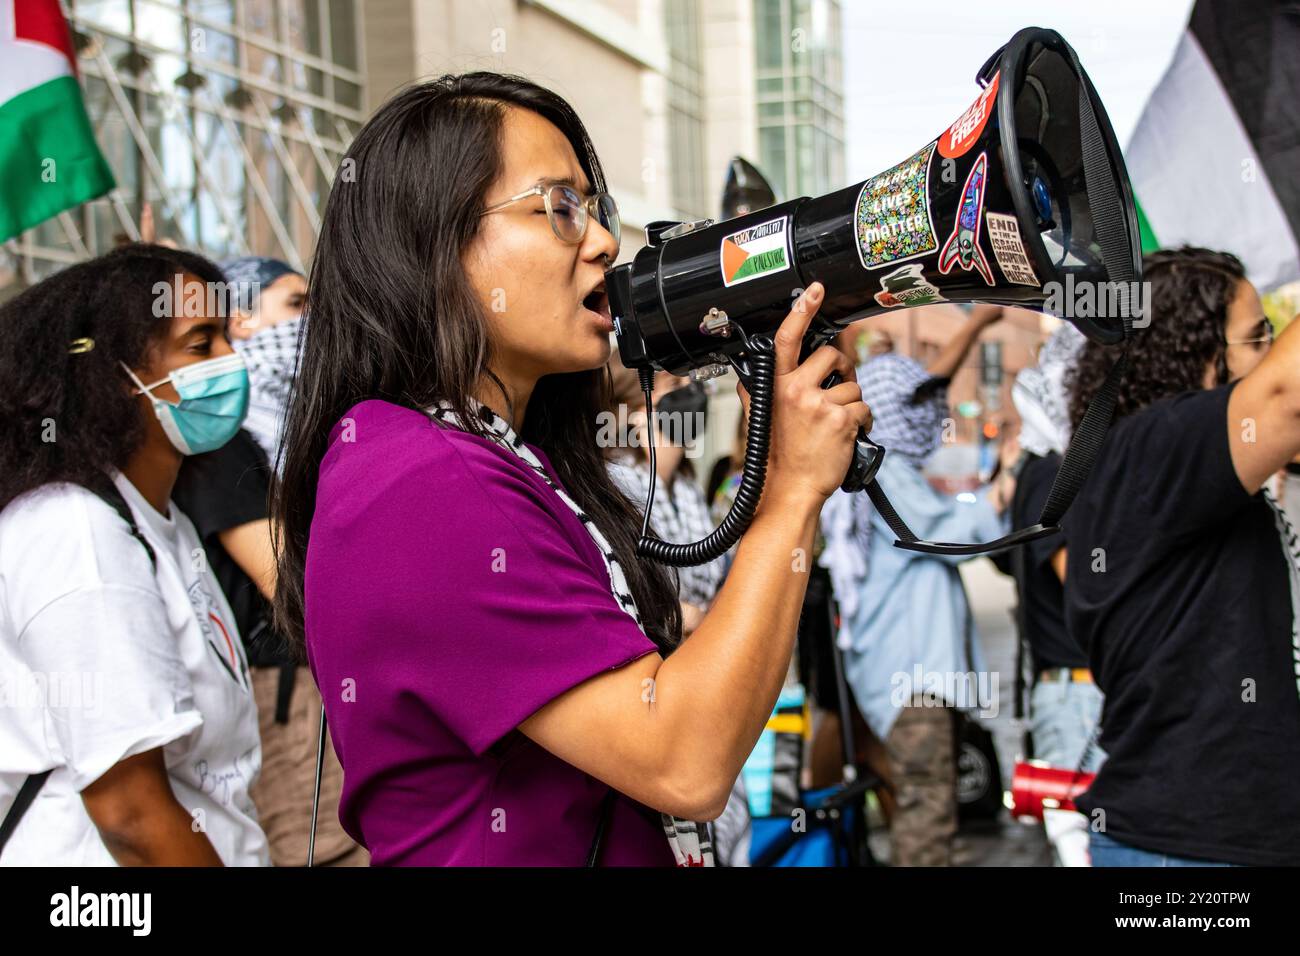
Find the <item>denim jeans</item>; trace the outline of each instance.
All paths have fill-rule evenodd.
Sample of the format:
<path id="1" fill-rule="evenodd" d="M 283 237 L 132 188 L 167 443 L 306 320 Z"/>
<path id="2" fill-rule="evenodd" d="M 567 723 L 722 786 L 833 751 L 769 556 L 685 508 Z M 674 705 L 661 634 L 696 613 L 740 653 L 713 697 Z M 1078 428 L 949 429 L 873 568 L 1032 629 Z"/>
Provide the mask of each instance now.
<path id="1" fill-rule="evenodd" d="M 1039 681 L 1031 691 L 1030 729 L 1033 737 L 1034 757 L 1056 767 L 1073 770 L 1079 767 L 1079 762 L 1100 718 L 1103 695 L 1094 684 L 1069 681 Z M 1086 772 L 1096 772 L 1104 761 L 1105 755 L 1098 744 L 1094 744 L 1088 759 L 1081 769 Z"/>
<path id="2" fill-rule="evenodd" d="M 1179 857 L 1140 849 L 1113 839 L 1105 834 L 1093 831 L 1090 835 L 1090 848 L 1093 867 L 1230 867 L 1236 864 Z"/>

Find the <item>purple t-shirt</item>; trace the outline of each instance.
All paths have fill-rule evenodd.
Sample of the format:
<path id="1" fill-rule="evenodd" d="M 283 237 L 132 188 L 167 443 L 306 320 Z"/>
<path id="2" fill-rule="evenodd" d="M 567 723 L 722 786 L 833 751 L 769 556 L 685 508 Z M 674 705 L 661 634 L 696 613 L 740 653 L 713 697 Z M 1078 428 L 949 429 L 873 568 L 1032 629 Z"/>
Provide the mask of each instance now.
<path id="1" fill-rule="evenodd" d="M 374 865 L 585 865 L 608 786 L 541 748 L 514 729 L 540 707 L 580 683 L 656 650 L 612 596 L 604 560 L 581 522 L 547 484 L 513 453 L 490 441 L 438 425 L 419 412 L 376 400 L 353 407 L 335 427 L 322 462 L 306 564 L 306 632 L 309 663 L 325 701 L 331 739 L 345 772 L 339 819 L 349 834 L 370 850 Z M 655 813 L 619 794 L 600 850 L 602 865 L 673 865 L 672 855 Z M 553 478 L 555 470 L 540 449 L 530 446 Z"/>

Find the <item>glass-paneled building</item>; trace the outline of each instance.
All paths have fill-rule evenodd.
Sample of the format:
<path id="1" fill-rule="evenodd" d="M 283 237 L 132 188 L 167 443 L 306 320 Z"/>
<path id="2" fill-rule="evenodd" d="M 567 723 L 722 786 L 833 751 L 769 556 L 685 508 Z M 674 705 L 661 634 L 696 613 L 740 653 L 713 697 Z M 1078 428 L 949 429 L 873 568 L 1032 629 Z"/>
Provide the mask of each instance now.
<path id="1" fill-rule="evenodd" d="M 713 197 L 708 195 L 704 157 L 703 46 L 701 40 L 701 23 L 697 0 L 664 0 L 669 70 L 667 77 L 667 110 L 672 204 L 679 214 L 692 218 L 702 218 L 712 214 Z"/>
<path id="2" fill-rule="evenodd" d="M 754 16 L 759 149 L 759 168 L 769 177 L 782 200 L 804 195 L 815 196 L 844 185 L 844 122 L 841 7 L 838 0 L 754 0 Z"/>

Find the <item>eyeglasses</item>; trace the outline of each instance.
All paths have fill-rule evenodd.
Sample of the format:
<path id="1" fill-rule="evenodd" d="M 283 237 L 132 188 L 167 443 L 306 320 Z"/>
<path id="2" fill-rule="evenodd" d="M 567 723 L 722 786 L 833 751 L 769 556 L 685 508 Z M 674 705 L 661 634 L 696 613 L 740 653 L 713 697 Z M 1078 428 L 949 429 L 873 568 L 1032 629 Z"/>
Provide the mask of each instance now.
<path id="1" fill-rule="evenodd" d="M 529 189 L 483 210 L 482 215 L 486 215 L 518 201 L 538 195 L 543 197 L 548 218 L 554 234 L 565 244 L 578 244 L 585 237 L 589 220 L 593 216 L 614 238 L 617 248 L 620 243 L 620 220 L 614 198 L 604 191 L 584 198 L 568 184 L 544 180 Z"/>
<path id="2" fill-rule="evenodd" d="M 1275 339 L 1275 333 L 1272 324 L 1266 319 L 1261 320 L 1263 331 L 1262 335 L 1251 339 L 1227 341 L 1226 345 L 1249 345 L 1258 346 L 1263 345 L 1267 347 L 1272 345 Z"/>

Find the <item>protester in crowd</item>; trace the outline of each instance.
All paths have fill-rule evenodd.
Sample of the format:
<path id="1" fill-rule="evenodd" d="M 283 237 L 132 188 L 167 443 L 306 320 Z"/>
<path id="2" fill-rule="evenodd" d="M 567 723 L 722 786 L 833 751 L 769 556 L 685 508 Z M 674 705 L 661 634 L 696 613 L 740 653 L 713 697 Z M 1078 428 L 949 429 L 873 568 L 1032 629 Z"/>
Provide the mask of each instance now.
<path id="1" fill-rule="evenodd" d="M 236 434 L 247 408 L 247 371 L 228 341 L 218 298 L 206 294 L 224 277 L 212 263 L 196 255 L 154 245 L 131 245 L 53 274 L 0 309 L 0 551 L 0 664 L 8 685 L 33 689 L 16 705 L 0 709 L 0 805 L 9 814 L 26 807 L 0 860 L 9 865 L 265 865 L 270 859 L 249 792 L 261 765 L 256 713 L 237 622 L 208 566 L 196 528 L 169 498 L 184 459 L 219 447 Z M 75 677 L 76 687 L 55 687 Z"/>
<path id="2" fill-rule="evenodd" d="M 667 569 L 635 556 L 642 515 L 608 476 L 597 440 L 597 416 L 608 400 L 609 316 L 602 275 L 618 252 L 618 219 L 594 150 L 578 116 L 562 98 L 519 77 L 473 72 L 412 86 L 382 105 L 348 147 L 357 181 L 336 183 L 327 204 L 309 288 L 311 314 L 286 428 L 284 476 L 273 506 L 283 528 L 276 615 L 305 650 L 321 689 L 345 777 L 340 819 L 377 863 L 707 865 L 713 854 L 695 821 L 717 817 L 774 704 L 789 660 L 806 576 L 770 556 L 810 547 L 818 512 L 847 469 L 856 428 L 871 421 L 847 359 L 827 347 L 798 364 L 799 343 L 826 291 L 812 285 L 778 331 L 771 465 L 763 498 L 724 587 L 688 641 L 681 641 L 681 606 Z M 819 383 L 835 369 L 849 380 L 828 391 Z"/>
<path id="3" fill-rule="evenodd" d="M 262 744 L 263 771 L 251 793 L 269 842 L 272 862 L 278 866 L 302 866 L 307 863 L 322 702 L 309 672 L 270 624 L 276 573 L 268 511 L 271 465 L 293 372 L 304 278 L 277 260 L 248 257 L 226 266 L 227 284 L 239 293 L 238 313 L 230 322 L 235 348 L 248 364 L 252 398 L 246 427 L 220 449 L 186 459 L 180 471 L 172 499 L 193 522 L 207 552 L 211 570 L 228 599 L 246 646 Z M 369 856 L 347 836 L 337 821 L 338 797 L 342 787 L 342 769 L 328 747 L 322 769 L 321 800 L 314 854 L 314 865 L 365 865 Z M 260 438 L 247 431 L 248 425 L 258 429 Z"/>
<path id="4" fill-rule="evenodd" d="M 1086 773 L 1095 773 L 1105 756 L 1095 739 L 1103 700 L 1089 669 L 1087 656 L 1065 627 L 1063 585 L 1066 555 L 1064 536 L 1058 534 L 1028 542 L 1012 556 L 1011 565 L 1018 592 L 1018 630 L 1031 659 L 1030 724 L 1034 758 L 1055 767 Z M 1073 325 L 1063 322 L 1042 347 L 1037 365 L 1023 369 L 1013 382 L 1012 398 L 1021 419 L 1018 441 L 1023 455 L 1016 469 L 1016 489 L 1011 506 L 1011 526 L 1019 528 L 1037 524 L 1070 439 L 1069 395 L 1064 377 L 1074 366 L 1085 339 Z M 1087 819 L 1076 811 L 1046 808 L 1043 821 L 1056 860 L 1059 865 L 1089 865 Z"/>
<path id="5" fill-rule="evenodd" d="M 1238 259 L 1225 253 L 1186 248 L 1152 254 L 1145 262 L 1144 277 L 1150 284 L 1149 326 L 1133 334 L 1113 425 L 1090 477 L 1063 521 L 1068 552 L 1065 591 L 1067 630 L 1088 651 L 1092 671 L 1105 697 L 1100 742 L 1108 756 L 1093 785 L 1076 803 L 1089 819 L 1094 866 L 1153 865 L 1300 864 L 1300 804 L 1294 791 L 1300 759 L 1300 642 L 1296 628 L 1300 575 L 1295 534 L 1263 485 L 1300 451 L 1300 332 L 1288 328 L 1271 347 L 1272 328 Z M 1071 413 L 1076 426 L 1114 359 L 1114 350 L 1090 343 L 1084 349 L 1073 382 Z"/>
<path id="6" fill-rule="evenodd" d="M 864 753 L 861 745 L 856 755 L 846 755 L 838 717 L 839 700 L 834 661 L 834 622 L 836 613 L 830 573 L 818 562 L 825 542 L 819 530 L 811 554 L 791 558 L 807 564 L 808 580 L 796 634 L 796 650 L 787 679 L 787 688 L 794 684 L 802 685 L 814 714 L 812 738 L 807 753 L 808 783 L 813 791 L 843 783 L 846 763 L 870 763 L 875 753 Z M 726 466 L 715 469 L 719 475 L 711 506 L 711 520 L 715 527 L 723 521 L 733 504 L 741 482 L 747 445 L 748 416 L 742 414 L 738 419 L 733 453 L 719 460 Z M 725 574 L 735 553 L 734 546 L 723 558 Z M 876 792 L 890 810 L 889 798 L 883 787 Z M 856 744 L 865 745 L 869 735 L 858 734 Z M 720 822 L 725 823 L 733 808 L 731 803 Z M 861 717 L 852 709 L 856 725 L 861 725 Z M 743 776 L 737 786 L 743 786 Z"/>
<path id="7" fill-rule="evenodd" d="M 818 562 L 826 541 L 819 531 L 814 540 L 813 552 L 808 557 L 809 578 L 798 626 L 795 660 L 789 679 L 802 684 L 815 711 L 814 728 L 807 756 L 810 786 L 815 790 L 842 783 L 846 761 L 873 765 L 879 753 L 869 750 L 870 734 L 856 733 L 857 754 L 846 756 L 839 718 L 839 699 L 833 658 L 835 606 L 830 573 Z M 715 527 L 720 524 L 732 507 L 741 482 L 747 442 L 748 419 L 742 413 L 737 424 L 735 450 L 715 466 L 718 477 L 711 505 L 711 519 Z M 887 814 L 893 809 L 888 792 L 882 787 L 876 790 Z M 856 729 L 864 726 L 856 708 L 849 702 Z M 724 557 L 724 576 L 734 552 L 734 547 Z"/>
<path id="8" fill-rule="evenodd" d="M 237 308 L 230 324 L 233 344 L 248 364 L 251 390 L 249 413 L 244 426 L 272 463 L 278 462 L 283 419 L 292 385 L 307 286 L 305 277 L 283 261 L 268 257 L 245 256 L 222 263 L 229 286 L 235 292 Z"/>
<path id="9" fill-rule="evenodd" d="M 609 363 L 613 402 L 607 413 L 609 423 L 627 422 L 628 427 L 606 451 L 609 472 L 618 487 L 637 507 L 643 507 L 649 492 L 650 468 L 646 442 L 652 426 L 656 452 L 656 491 L 650 529 L 664 540 L 687 544 L 708 537 L 714 527 L 704 495 L 695 480 L 694 465 L 686 453 L 702 439 L 707 418 L 708 397 L 702 383 L 692 383 L 688 377 L 657 370 L 651 398 L 656 413 L 653 425 L 648 420 L 643 392 L 636 372 L 624 366 L 616 352 Z M 722 866 L 748 866 L 751 820 L 742 776 L 738 776 L 724 812 L 711 826 L 716 861 Z M 725 572 L 725 555 L 703 564 L 676 569 L 678 594 L 681 603 L 683 639 L 693 632 L 714 600 Z"/>
<path id="10" fill-rule="evenodd" d="M 890 824 L 893 865 L 950 865 L 957 815 L 954 709 L 976 709 L 988 704 L 977 699 L 975 676 L 987 672 L 957 564 L 969 556 L 947 557 L 894 548 L 894 535 L 865 494 L 837 493 L 829 501 L 820 519 L 827 544 L 820 560 L 830 571 L 841 614 L 840 646 L 844 648 L 847 681 L 872 733 L 885 745 L 894 809 Z M 900 354 L 882 354 L 861 365 L 857 374 L 869 406 L 882 409 L 870 436 L 887 450 L 876 479 L 904 521 L 924 540 L 989 541 L 1007 533 L 1003 517 L 1012 485 L 1005 479 L 976 496 L 949 497 L 934 491 L 922 473 L 922 465 L 939 446 L 948 412 L 946 387 L 981 332 L 1002 315 L 1000 307 L 980 306 L 929 367 Z M 970 693 L 950 694 L 948 675 L 970 675 Z M 936 699 L 934 683 L 942 684 L 942 699 Z M 915 686 L 917 668 L 926 686 Z"/>

